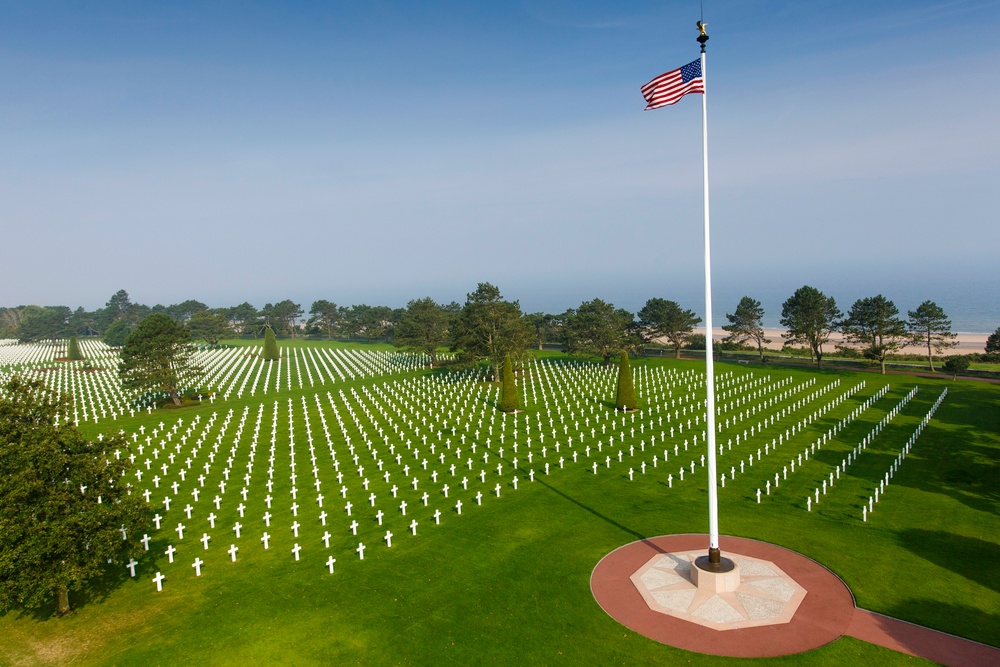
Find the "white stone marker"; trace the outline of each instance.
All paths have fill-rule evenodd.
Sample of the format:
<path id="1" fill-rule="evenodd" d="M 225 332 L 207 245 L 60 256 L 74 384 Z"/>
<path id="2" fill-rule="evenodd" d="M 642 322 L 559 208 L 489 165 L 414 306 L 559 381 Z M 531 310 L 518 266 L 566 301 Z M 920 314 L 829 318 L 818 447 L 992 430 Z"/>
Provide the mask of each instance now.
<path id="1" fill-rule="evenodd" d="M 159 572 L 157 572 L 156 576 L 152 580 L 156 585 L 158 592 L 162 590 L 162 582 L 166 577 Z"/>
<path id="2" fill-rule="evenodd" d="M 235 546 L 235 544 L 231 544 L 230 548 L 227 551 L 231 557 L 231 562 L 236 562 L 236 554 L 238 551 L 238 547 Z"/>
<path id="3" fill-rule="evenodd" d="M 197 577 L 201 577 L 201 566 L 203 565 L 203 561 L 199 558 L 196 558 L 191 566 L 195 568 Z"/>
<path id="4" fill-rule="evenodd" d="M 296 542 L 291 550 L 294 556 L 295 560 L 295 561 L 299 561 L 299 556 L 301 549 L 300 544 L 299 546 Z"/>
<path id="5" fill-rule="evenodd" d="M 211 538 L 207 533 L 203 533 L 203 536 L 199 540 L 203 543 L 204 549 L 205 550 L 209 549 L 208 548 L 208 542 L 209 542 Z"/>
<path id="6" fill-rule="evenodd" d="M 362 560 L 364 559 L 364 552 L 366 548 L 364 544 L 360 542 L 359 541 L 358 549 L 357 547 L 356 551 L 359 555 L 359 559 Z"/>
<path id="7" fill-rule="evenodd" d="M 336 559 L 331 556 L 329 556 L 326 562 L 330 574 L 334 574 L 334 566 Z"/>
<path id="8" fill-rule="evenodd" d="M 138 562 L 131 558 L 125 567 L 130 570 L 130 576 L 134 578 L 135 576 L 135 568 L 138 564 Z"/>
<path id="9" fill-rule="evenodd" d="M 269 543 L 270 535 L 266 532 L 264 532 L 262 537 L 261 540 L 266 551 L 269 547 Z"/>

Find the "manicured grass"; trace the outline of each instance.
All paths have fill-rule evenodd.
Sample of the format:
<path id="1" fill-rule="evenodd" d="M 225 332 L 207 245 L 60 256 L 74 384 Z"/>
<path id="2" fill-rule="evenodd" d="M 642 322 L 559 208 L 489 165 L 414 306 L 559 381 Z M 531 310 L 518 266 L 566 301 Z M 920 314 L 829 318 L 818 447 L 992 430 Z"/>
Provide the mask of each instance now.
<path id="1" fill-rule="evenodd" d="M 652 429 L 624 437 L 625 464 L 601 465 L 595 476 L 582 452 L 580 463 L 557 469 L 550 449 L 551 475 L 541 475 L 535 416 L 543 403 L 541 391 L 527 391 L 519 425 L 531 418 L 535 463 L 528 465 L 522 425 L 518 491 L 511 488 L 511 431 L 507 435 L 501 498 L 491 494 L 495 475 L 463 492 L 456 481 L 447 502 L 438 492 L 425 509 L 398 473 L 394 479 L 411 505 L 406 517 L 389 511 L 389 486 L 372 470 L 372 488 L 387 511 L 384 527 L 374 524 L 337 423 L 326 416 L 361 528 L 351 536 L 313 399 L 342 392 L 361 417 L 353 394 L 423 374 L 409 374 L 353 381 L 118 419 L 112 428 L 134 429 L 219 414 L 206 446 L 212 445 L 229 408 L 235 415 L 221 442 L 220 457 L 229 451 L 240 414 L 249 406 L 247 425 L 234 454 L 241 475 L 259 405 L 264 407 L 253 480 L 258 489 L 263 482 L 275 402 L 279 415 L 274 466 L 275 521 L 266 529 L 256 508 L 240 520 L 231 501 L 223 504 L 215 531 L 197 514 L 182 542 L 172 532 L 179 509 L 157 534 L 134 580 L 118 565 L 93 590 L 72 593 L 77 614 L 62 620 L 46 618 L 51 609 L 0 616 L 0 663 L 7 664 L 647 664 L 914 664 L 920 661 L 855 640 L 842 639 L 815 651 L 778 660 L 740 661 L 697 655 L 655 643 L 620 626 L 597 606 L 589 591 L 589 575 L 601 557 L 621 545 L 651 535 L 708 531 L 703 468 L 679 483 L 676 469 L 705 450 L 702 445 L 638 475 L 638 463 L 662 448 L 648 445 Z M 863 381 L 866 386 L 730 481 L 720 493 L 721 532 L 778 543 L 823 563 L 846 581 L 862 607 L 1000 646 L 1000 431 L 999 388 L 994 385 L 833 370 L 766 368 L 722 363 L 717 372 L 793 379 L 788 388 L 816 378 L 815 384 L 781 402 L 790 413 L 758 439 L 761 444 Z M 758 505 L 754 492 L 809 444 L 888 382 L 890 391 L 848 425 Z M 809 513 L 805 497 L 915 384 L 921 389 Z M 945 387 L 949 392 L 865 524 L 860 507 Z M 301 404 L 305 397 L 333 535 L 329 552 L 320 541 Z M 303 531 L 297 540 L 290 533 L 288 399 L 292 399 L 297 467 Z M 579 392 L 587 416 L 612 400 L 613 371 L 593 383 L 608 395 Z M 482 384 L 449 385 L 447 397 L 480 410 Z M 342 402 L 337 408 L 367 469 L 374 466 Z M 703 364 L 667 359 L 633 361 L 635 367 L 691 370 Z M 720 471 L 738 463 L 758 446 L 754 440 L 721 456 Z M 791 402 L 839 379 L 841 385 L 793 410 Z M 717 436 L 722 444 L 761 419 L 753 415 Z M 212 467 L 205 494 L 222 479 L 221 466 Z M 196 578 L 190 563 L 197 555 L 206 561 L 202 578 Z M 160 594 L 149 580 L 158 570 L 168 577 Z M 214 536 L 207 553 L 195 539 L 204 531 Z M 441 412 L 440 419 L 462 429 L 464 419 Z M 162 553 L 170 543 L 180 550 L 174 565 Z M 302 561 L 296 563 L 289 552 L 295 542 L 303 545 Z M 235 564 L 224 551 L 232 542 L 241 548 Z M 266 552 L 258 541 L 264 529 L 274 536 Z M 360 539 L 369 547 L 362 562 L 353 551 Z M 420 471 L 421 489 L 432 489 L 429 471 Z M 324 565 L 328 552 L 338 559 L 331 576 Z M 240 540 L 229 529 L 237 519 L 245 525 Z M 494 436 L 489 467 L 498 462 L 498 444 Z M 731 417 L 748 409 L 750 402 L 724 412 Z M 381 538 L 388 528 L 395 534 L 390 549 Z M 481 487 L 486 494 L 480 507 L 471 496 Z M 406 528 L 411 518 L 419 522 L 416 538 Z M 438 526 L 429 515 L 437 507 L 444 513 Z M 466 503 L 460 517 L 452 507 L 459 497 Z M 387 460 L 384 444 L 372 433 L 373 442 Z M 649 389 L 639 381 L 640 408 Z M 529 466 L 539 472 L 533 484 L 526 478 Z M 687 432 L 667 441 L 682 444 Z M 668 489 L 667 467 L 676 475 Z"/>

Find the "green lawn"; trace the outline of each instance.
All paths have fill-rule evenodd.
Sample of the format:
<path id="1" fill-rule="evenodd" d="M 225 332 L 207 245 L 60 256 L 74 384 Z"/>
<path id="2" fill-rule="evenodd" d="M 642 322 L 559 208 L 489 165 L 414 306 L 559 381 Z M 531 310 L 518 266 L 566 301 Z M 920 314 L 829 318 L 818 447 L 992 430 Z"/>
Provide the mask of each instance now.
<path id="1" fill-rule="evenodd" d="M 678 482 L 677 463 L 698 459 L 703 444 L 684 453 L 682 442 L 697 429 L 667 439 L 680 454 L 639 475 L 638 464 L 663 448 L 648 444 L 653 429 L 629 434 L 610 451 L 624 450 L 624 463 L 606 467 L 602 452 L 597 476 L 577 443 L 580 462 L 558 469 L 547 420 L 543 429 L 551 475 L 542 475 L 537 420 L 546 400 L 569 414 L 578 399 L 581 421 L 602 411 L 605 426 L 614 372 L 588 370 L 579 385 L 567 382 L 562 396 L 540 375 L 535 386 L 521 379 L 527 409 L 518 415 L 520 452 L 513 454 L 509 416 L 501 497 L 493 493 L 499 444 L 494 436 L 489 463 L 459 468 L 453 481 L 444 463 L 420 471 L 403 441 L 410 438 L 424 457 L 446 423 L 455 448 L 471 414 L 493 415 L 481 383 L 418 383 L 419 372 L 331 384 L 85 425 L 86 430 L 147 427 L 219 414 L 193 469 L 203 462 L 230 408 L 235 416 L 220 440 L 219 461 L 229 454 L 241 481 L 258 413 L 261 425 L 247 515 L 239 519 L 235 500 L 223 502 L 214 531 L 204 517 L 223 470 L 213 464 L 194 518 L 186 521 L 175 504 L 133 579 L 118 565 L 91 590 L 70 593 L 78 612 L 67 619 L 48 619 L 49 609 L 0 615 L 0 663 L 5 664 L 608 664 L 914 664 L 919 660 L 846 638 L 807 654 L 769 661 L 720 660 L 657 644 L 624 628 L 599 609 L 589 591 L 592 568 L 609 550 L 649 535 L 708 531 L 703 468 Z M 1000 415 L 997 385 L 853 372 L 721 365 L 716 372 L 791 381 L 780 392 L 817 380 L 762 413 L 786 407 L 788 415 L 749 445 L 724 452 L 721 471 L 862 381 L 867 386 L 827 411 L 720 490 L 721 532 L 779 543 L 825 564 L 847 582 L 861 607 L 1000 646 Z M 888 382 L 892 388 L 757 504 L 754 492 L 808 445 Z M 374 389 L 401 391 L 404 386 L 438 388 L 423 408 L 414 400 L 411 407 L 429 418 L 427 447 L 403 420 L 410 408 L 388 413 L 403 435 L 398 435 L 375 406 L 389 402 Z M 804 499 L 916 384 L 921 388 L 809 513 Z M 944 388 L 948 393 L 865 524 L 860 507 Z M 378 527 L 329 403 L 333 399 L 387 516 Z M 304 418 L 309 417 L 332 539 L 328 550 L 322 545 Z M 360 526 L 352 537 L 319 418 L 324 413 Z M 394 477 L 385 483 L 346 406 L 364 420 L 364 404 L 386 433 L 367 432 Z M 264 527 L 262 499 L 275 406 L 277 410 L 273 522 Z M 425 508 L 388 453 L 386 439 L 404 454 L 433 498 Z M 291 437 L 295 443 L 302 533 L 294 539 L 289 527 Z M 697 361 L 637 360 L 633 367 L 685 371 L 699 369 Z M 762 418 L 755 414 L 717 436 L 722 444 Z M 403 518 L 389 495 L 394 483 L 411 505 Z M 471 422 L 462 462 L 481 428 L 479 458 L 487 428 Z M 793 403 L 839 379 L 840 385 L 796 407 Z M 530 418 L 534 463 L 528 465 L 525 422 Z M 519 490 L 511 486 L 513 456 L 519 456 Z M 179 516 L 189 528 L 182 541 L 172 531 Z M 159 594 L 151 579 L 158 570 L 168 576 Z M 237 441 L 234 430 L 246 407 L 247 426 Z M 173 565 L 163 553 L 169 543 L 180 550 Z M 205 531 L 214 538 L 207 552 L 196 539 Z M 190 562 L 204 558 L 203 577 L 196 578 Z M 240 548 L 236 564 L 224 552 L 231 542 Z M 724 411 L 723 419 L 747 410 L 749 402 Z M 354 551 L 359 540 L 369 547 L 362 562 Z M 445 479 L 453 485 L 447 501 L 438 488 Z M 328 554 L 337 559 L 333 576 L 324 567 Z M 245 526 L 238 540 L 230 528 L 237 519 Z M 281 345 L 330 345 L 322 342 L 281 341 Z M 267 529 L 273 537 L 264 551 L 259 537 Z M 296 542 L 304 547 L 298 563 L 290 552 Z M 651 388 L 639 381 L 640 406 Z M 570 456 L 558 418 L 562 455 Z M 483 467 L 490 473 L 484 485 L 474 476 Z M 387 529 L 394 535 L 390 549 L 381 538 Z M 413 518 L 420 523 L 415 538 L 407 527 Z M 430 515 L 436 507 L 443 512 L 438 526 Z M 453 507 L 458 498 L 465 503 L 460 517 Z M 667 469 L 674 471 L 673 488 L 667 488 Z M 194 487 L 189 475 L 179 498 Z M 445 478 L 432 485 L 431 468 Z M 485 493 L 480 507 L 473 497 L 478 489 Z M 705 393 L 690 382 L 697 401 Z M 471 477 L 468 491 L 456 480 Z"/>

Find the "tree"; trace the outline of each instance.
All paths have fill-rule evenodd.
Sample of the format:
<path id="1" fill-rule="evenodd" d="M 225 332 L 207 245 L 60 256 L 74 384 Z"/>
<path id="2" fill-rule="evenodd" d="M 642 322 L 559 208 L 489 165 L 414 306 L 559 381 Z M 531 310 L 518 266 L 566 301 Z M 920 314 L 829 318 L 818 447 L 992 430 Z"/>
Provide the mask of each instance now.
<path id="1" fill-rule="evenodd" d="M 327 330 L 328 339 L 332 339 L 332 332 L 340 319 L 340 312 L 336 304 L 326 300 L 318 300 L 313 302 L 310 312 L 313 317 L 309 319 L 309 324 L 317 323 Z"/>
<path id="2" fill-rule="evenodd" d="M 631 344 L 636 347 L 636 341 L 629 338 L 634 332 L 634 315 L 623 309 L 617 309 L 611 304 L 597 298 L 588 302 L 584 302 L 576 309 L 568 312 L 564 321 L 563 334 L 566 352 L 594 354 L 603 358 L 605 366 L 610 366 L 610 357 Z"/>
<path id="3" fill-rule="evenodd" d="M 196 313 L 209 310 L 207 305 L 199 301 L 189 299 L 179 304 L 175 304 L 167 307 L 163 310 L 176 321 L 181 324 L 185 323 Z"/>
<path id="4" fill-rule="evenodd" d="M 836 329 L 836 321 L 843 315 L 837 307 L 833 297 L 828 297 L 817 289 L 807 285 L 800 288 L 787 300 L 783 303 L 781 323 L 787 330 L 782 335 L 790 343 L 804 343 L 809 346 L 812 357 L 817 362 L 817 367 L 821 367 L 823 344 L 829 341 L 830 334 Z"/>
<path id="5" fill-rule="evenodd" d="M 46 392 L 43 383 L 14 377 L 0 391 L 0 576 L 0 608 L 38 608 L 55 598 L 58 615 L 70 613 L 69 590 L 80 590 L 89 580 L 107 573 L 109 558 L 120 573 L 127 559 L 137 557 L 143 550 L 139 537 L 150 527 L 150 512 L 139 493 L 130 494 L 125 478 L 132 479 L 129 444 L 123 436 L 105 437 L 99 444 L 84 439 L 68 419 L 66 406 Z"/>
<path id="6" fill-rule="evenodd" d="M 23 342 L 35 342 L 43 340 L 54 340 L 68 336 L 70 332 L 69 321 L 71 310 L 64 306 L 47 307 L 27 306 L 22 309 L 22 319 L 17 331 L 17 338 Z"/>
<path id="7" fill-rule="evenodd" d="M 160 390 L 167 392 L 176 406 L 181 404 L 179 393 L 182 386 L 193 381 L 200 370 L 192 361 L 193 350 L 189 344 L 190 336 L 184 327 L 164 313 L 157 313 L 144 318 L 126 340 L 120 352 L 119 372 L 124 387 L 141 391 Z"/>
<path id="8" fill-rule="evenodd" d="M 910 333 L 910 339 L 916 344 L 926 345 L 930 370 L 934 372 L 933 357 L 934 351 L 941 352 L 946 349 L 957 345 L 956 334 L 951 332 L 951 322 L 943 311 L 935 302 L 927 300 L 921 303 L 916 310 L 908 311 L 908 325 Z"/>
<path id="9" fill-rule="evenodd" d="M 760 301 L 755 300 L 748 296 L 744 296 L 739 303 L 734 314 L 725 314 L 729 324 L 721 327 L 730 334 L 725 338 L 724 342 L 738 345 L 753 339 L 757 345 L 760 358 L 763 362 L 763 346 L 771 341 L 765 337 L 762 321 L 764 312 Z"/>
<path id="10" fill-rule="evenodd" d="M 902 348 L 909 338 L 905 322 L 898 315 L 898 309 L 892 301 L 880 295 L 857 300 L 852 306 L 847 317 L 840 325 L 847 341 L 861 346 L 866 357 L 880 365 L 881 373 L 885 374 L 885 360 L 887 355 Z"/>
<path id="11" fill-rule="evenodd" d="M 637 410 L 637 403 L 630 364 L 628 354 L 626 350 L 622 350 L 617 384 L 616 399 L 616 410 L 629 411 Z"/>
<path id="12" fill-rule="evenodd" d="M 1000 326 L 993 333 L 989 335 L 986 342 L 985 351 L 988 354 L 1000 352 Z"/>
<path id="13" fill-rule="evenodd" d="M 366 304 L 359 304 L 351 307 L 348 319 L 348 329 L 354 334 L 362 334 L 369 342 L 386 336 L 391 325 L 392 309 L 386 306 L 370 306 Z"/>
<path id="14" fill-rule="evenodd" d="M 945 371 L 953 375 L 953 380 L 957 380 L 958 374 L 965 372 L 970 366 L 970 360 L 967 356 L 961 355 L 955 355 L 948 357 L 944 365 Z"/>
<path id="15" fill-rule="evenodd" d="M 247 333 L 253 333 L 255 338 L 260 328 L 257 308 L 248 302 L 243 303 L 226 309 L 226 315 L 235 330 Z"/>
<path id="16" fill-rule="evenodd" d="M 508 354 L 515 358 L 530 345 L 533 335 L 531 328 L 523 321 L 520 306 L 517 301 L 510 302 L 503 300 L 498 288 L 489 283 L 479 283 L 475 292 L 467 294 L 467 300 L 458 317 L 451 338 L 451 350 L 460 351 L 463 357 L 470 361 L 488 360 L 493 370 L 494 378 L 498 378 L 503 359 Z"/>
<path id="17" fill-rule="evenodd" d="M 300 305 L 287 299 L 274 305 L 269 308 L 269 314 L 275 325 L 279 327 L 282 331 L 287 331 L 294 339 L 296 330 L 296 320 L 303 316 L 303 311 Z"/>
<path id="18" fill-rule="evenodd" d="M 537 312 L 524 315 L 525 321 L 534 327 L 538 350 L 542 350 L 544 343 L 554 335 L 558 335 L 559 323 L 556 315 Z"/>
<path id="19" fill-rule="evenodd" d="M 502 375 L 501 392 L 500 409 L 504 412 L 510 413 L 516 412 L 520 405 L 520 401 L 512 366 L 510 355 L 508 354 L 504 356 Z"/>
<path id="20" fill-rule="evenodd" d="M 78 341 L 76 336 L 72 336 L 69 340 L 67 351 L 67 359 L 70 361 L 77 361 L 85 359 L 79 347 Z"/>
<path id="21" fill-rule="evenodd" d="M 432 366 L 437 362 L 437 348 L 446 344 L 449 339 L 449 327 L 451 318 L 445 309 L 429 297 L 410 301 L 395 327 L 394 345 L 402 349 L 422 352 L 430 356 Z"/>
<path id="22" fill-rule="evenodd" d="M 126 319 L 120 319 L 109 326 L 106 331 L 102 339 L 105 344 L 114 347 L 120 347 L 124 344 L 128 337 L 132 332 L 133 328 Z"/>
<path id="23" fill-rule="evenodd" d="M 263 361 L 275 361 L 280 360 L 280 352 L 278 348 L 273 329 L 269 326 L 266 326 L 262 357 Z"/>
<path id="24" fill-rule="evenodd" d="M 649 337 L 654 339 L 661 338 L 666 338 L 674 345 L 675 358 L 679 358 L 681 347 L 692 333 L 694 326 L 703 320 L 692 311 L 682 309 L 676 302 L 659 298 L 653 298 L 648 300 L 638 314 L 640 323 L 647 328 Z"/>
<path id="25" fill-rule="evenodd" d="M 200 310 L 193 313 L 187 321 L 186 327 L 192 338 L 205 340 L 211 347 L 216 347 L 221 340 L 232 334 L 232 328 L 227 317 L 205 310 Z"/>

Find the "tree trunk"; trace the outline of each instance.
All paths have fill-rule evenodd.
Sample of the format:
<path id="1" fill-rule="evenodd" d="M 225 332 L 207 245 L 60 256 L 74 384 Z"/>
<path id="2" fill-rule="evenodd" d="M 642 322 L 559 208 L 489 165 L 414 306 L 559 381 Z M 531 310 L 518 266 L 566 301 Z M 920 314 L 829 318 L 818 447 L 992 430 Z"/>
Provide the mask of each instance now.
<path id="1" fill-rule="evenodd" d="M 761 363 L 762 361 L 763 363 L 764 359 L 762 343 L 758 338 L 758 347 L 760 359 Z"/>
<path id="2" fill-rule="evenodd" d="M 172 390 L 169 392 L 172 400 L 175 406 L 180 406 L 182 403 L 176 390 Z"/>
<path id="3" fill-rule="evenodd" d="M 886 370 L 886 364 L 884 358 L 880 360 L 881 374 L 885 376 Z"/>
<path id="4" fill-rule="evenodd" d="M 67 588 L 62 585 L 56 586 L 57 602 L 57 610 L 56 612 L 57 616 L 66 616 L 72 612 L 69 601 L 68 592 Z"/>
<path id="5" fill-rule="evenodd" d="M 930 340 L 928 340 L 928 356 L 930 371 L 934 372 L 933 360 L 931 344 Z"/>

